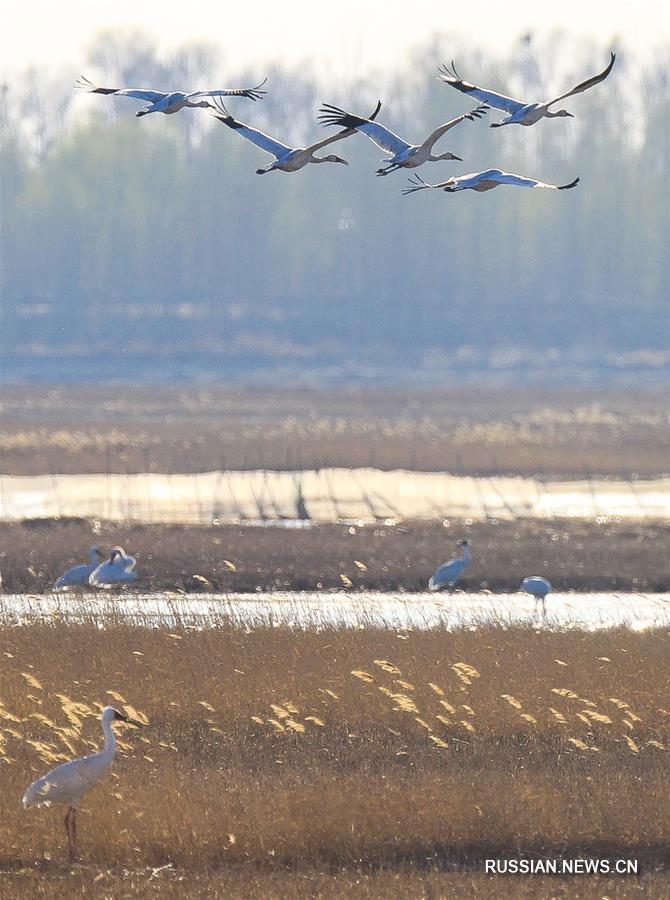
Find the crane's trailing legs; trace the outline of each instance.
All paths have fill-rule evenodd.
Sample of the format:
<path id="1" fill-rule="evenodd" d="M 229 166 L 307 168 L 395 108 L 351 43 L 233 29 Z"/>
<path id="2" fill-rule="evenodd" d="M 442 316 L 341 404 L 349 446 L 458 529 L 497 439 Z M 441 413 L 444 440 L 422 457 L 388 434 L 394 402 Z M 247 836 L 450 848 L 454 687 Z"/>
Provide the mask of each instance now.
<path id="1" fill-rule="evenodd" d="M 376 176 L 384 176 L 392 172 L 404 167 L 402 163 L 392 163 L 384 167 L 376 170 Z M 453 160 L 463 161 L 462 159 L 454 154 L 450 154 L 450 158 Z"/>
<path id="2" fill-rule="evenodd" d="M 376 176 L 384 176 L 401 167 L 397 164 L 390 164 L 383 168 L 376 170 Z"/>

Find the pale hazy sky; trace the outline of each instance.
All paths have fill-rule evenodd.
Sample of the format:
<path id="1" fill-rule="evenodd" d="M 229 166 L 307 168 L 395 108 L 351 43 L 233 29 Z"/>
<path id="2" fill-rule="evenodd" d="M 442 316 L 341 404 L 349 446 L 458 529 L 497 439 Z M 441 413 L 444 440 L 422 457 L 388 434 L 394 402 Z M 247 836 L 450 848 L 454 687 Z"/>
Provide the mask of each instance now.
<path id="1" fill-rule="evenodd" d="M 76 67 L 83 61 L 86 48 L 102 30 L 113 28 L 140 29 L 152 36 L 160 48 L 167 51 L 186 41 L 203 40 L 221 44 L 231 65 L 269 64 L 274 61 L 295 62 L 317 57 L 323 65 L 346 69 L 392 62 L 393 57 L 437 31 L 472 37 L 477 46 L 504 48 L 529 29 L 540 35 L 556 28 L 592 38 L 606 49 L 615 42 L 640 51 L 670 40 L 670 15 L 663 0 L 563 0 L 550 4 L 535 0 L 469 0 L 465 3 L 443 0 L 298 0 L 292 2 L 200 0 L 177 4 L 171 0 L 4 0 L 0 33 L 0 54 L 8 71 L 31 65 L 69 63 Z"/>

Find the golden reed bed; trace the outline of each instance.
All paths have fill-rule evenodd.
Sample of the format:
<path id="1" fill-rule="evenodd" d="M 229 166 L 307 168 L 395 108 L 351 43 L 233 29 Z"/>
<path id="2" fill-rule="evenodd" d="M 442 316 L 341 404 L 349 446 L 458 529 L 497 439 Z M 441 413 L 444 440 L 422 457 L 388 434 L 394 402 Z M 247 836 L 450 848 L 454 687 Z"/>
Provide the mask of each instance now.
<path id="1" fill-rule="evenodd" d="M 122 627 L 101 631 L 92 626 L 65 627 L 55 623 L 0 631 L 0 694 L 0 879 L 4 896 L 238 896 L 242 897 L 363 896 L 572 896 L 569 879 L 485 875 L 484 859 L 504 856 L 637 858 L 644 874 L 626 879 L 582 877 L 577 883 L 582 897 L 661 895 L 669 889 L 670 809 L 666 800 L 670 740 L 670 636 L 669 632 L 549 633 L 526 629 L 449 632 L 337 631 L 298 634 L 285 629 L 154 630 Z M 100 743 L 99 706 L 111 702 L 150 723 L 142 733 L 127 729 L 111 776 L 87 797 L 79 818 L 82 866 L 72 871 L 65 865 L 63 809 L 22 810 L 19 798 L 29 782 L 62 759 L 90 751 Z"/>
<path id="2" fill-rule="evenodd" d="M 167 473 L 246 469 L 295 470 L 334 467 L 447 471 L 455 475 L 538 475 L 550 480 L 593 478 L 654 478 L 669 471 L 670 441 L 667 390 L 662 387 L 634 389 L 554 388 L 416 387 L 411 389 L 360 387 L 312 388 L 264 386 L 260 389 L 218 385 L 179 388 L 133 385 L 53 386 L 4 384 L 0 451 L 5 475 L 159 472 Z"/>

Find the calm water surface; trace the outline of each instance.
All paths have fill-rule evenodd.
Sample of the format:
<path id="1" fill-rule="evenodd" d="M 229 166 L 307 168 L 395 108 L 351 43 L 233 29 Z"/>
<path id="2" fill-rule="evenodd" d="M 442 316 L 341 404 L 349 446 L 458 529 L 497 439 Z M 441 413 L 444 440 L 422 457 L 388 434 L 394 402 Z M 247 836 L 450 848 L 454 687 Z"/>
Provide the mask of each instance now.
<path id="1" fill-rule="evenodd" d="M 40 621 L 97 621 L 105 628 L 121 622 L 156 627 L 174 627 L 181 625 L 210 628 L 229 623 L 244 628 L 286 626 L 301 629 L 316 629 L 333 626 L 350 628 L 383 627 L 394 629 L 416 629 L 474 627 L 486 624 L 510 625 L 523 623 L 550 628 L 580 628 L 589 630 L 625 626 L 636 630 L 670 626 L 670 593 L 553 593 L 548 596 L 546 620 L 535 608 L 533 598 L 519 593 L 505 594 L 457 592 L 452 595 L 421 593 L 272 592 L 249 594 L 227 594 L 123 593 L 100 592 L 80 594 L 62 592 L 57 594 L 0 594 L 0 622 L 18 626 Z"/>

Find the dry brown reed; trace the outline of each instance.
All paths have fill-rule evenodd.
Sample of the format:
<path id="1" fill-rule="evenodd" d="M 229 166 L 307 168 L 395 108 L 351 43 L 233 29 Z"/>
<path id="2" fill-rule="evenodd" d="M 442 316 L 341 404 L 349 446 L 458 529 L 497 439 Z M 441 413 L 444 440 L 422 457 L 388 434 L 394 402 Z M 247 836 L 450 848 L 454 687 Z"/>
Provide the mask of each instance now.
<path id="1" fill-rule="evenodd" d="M 627 882 L 661 896 L 668 888 L 670 813 L 667 803 L 667 763 L 670 750 L 670 632 L 555 633 L 524 628 L 447 632 L 257 629 L 168 630 L 55 624 L 0 630 L 0 747 L 3 787 L 0 797 L 0 877 L 16 896 L 67 896 L 66 890 L 98 890 L 108 896 L 194 896 L 503 896 L 511 882 L 483 876 L 486 856 L 639 858 L 647 880 Z M 87 797 L 80 816 L 80 842 L 86 868 L 71 875 L 63 863 L 61 811 L 20 809 L 24 786 L 62 758 L 89 751 L 100 744 L 99 706 L 111 702 L 149 719 L 147 731 L 123 730 L 121 750 L 110 778 Z M 515 896 L 569 896 L 562 880 L 516 881 Z M 594 878 L 579 896 L 629 896 L 622 880 Z"/>
<path id="2" fill-rule="evenodd" d="M 330 466 L 400 468 L 473 475 L 540 474 L 548 478 L 579 478 L 604 476 L 653 477 L 667 471 L 670 454 L 670 418 L 666 390 L 533 389 L 421 388 L 410 391 L 398 389 L 256 389 L 219 386 L 184 389 L 110 386 L 57 388 L 34 385 L 4 387 L 0 450 L 5 474 L 120 472 L 185 472 L 261 468 L 290 470 Z"/>
<path id="3" fill-rule="evenodd" d="M 404 523 L 395 527 L 381 523 L 364 527 L 326 524 L 298 531 L 273 527 L 210 526 L 206 527 L 118 524 L 80 520 L 51 520 L 16 524 L 0 523 L 0 568 L 5 591 L 47 591 L 66 568 L 87 558 L 88 549 L 93 543 L 107 549 L 119 544 L 138 557 L 139 587 L 147 590 L 226 591 L 343 589 L 354 590 L 424 590 L 437 564 L 454 555 L 458 538 L 467 537 L 472 541 L 474 559 L 460 583 L 464 589 L 516 590 L 526 574 L 546 574 L 556 590 L 670 590 L 670 523 L 600 523 L 564 520 L 554 522 L 490 520 L 486 522 Z"/>

